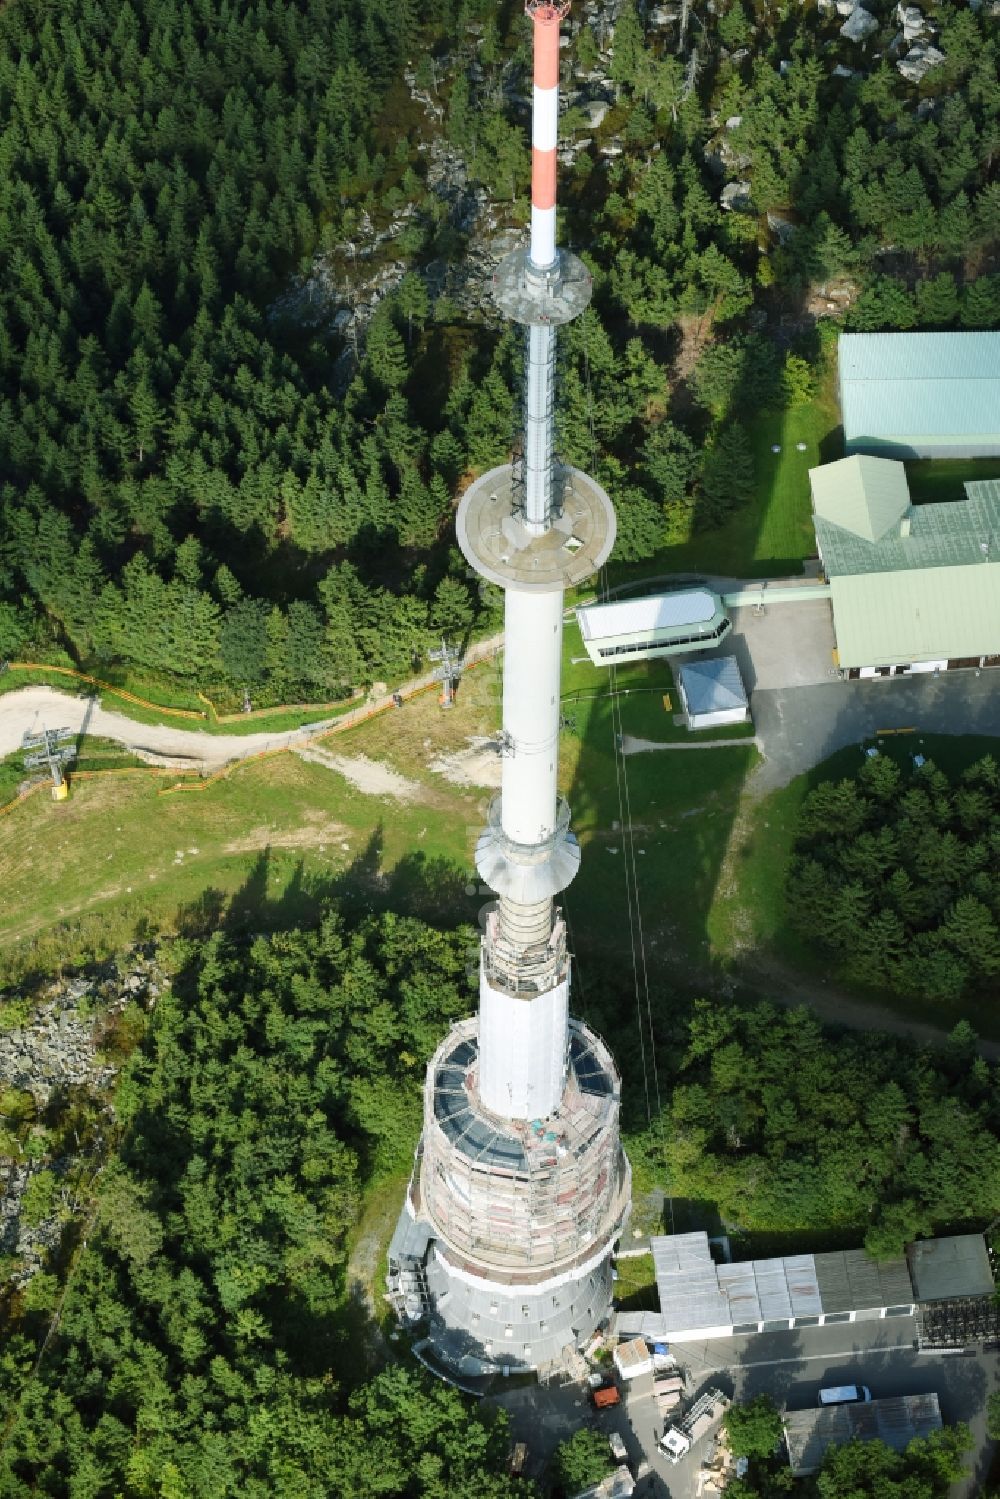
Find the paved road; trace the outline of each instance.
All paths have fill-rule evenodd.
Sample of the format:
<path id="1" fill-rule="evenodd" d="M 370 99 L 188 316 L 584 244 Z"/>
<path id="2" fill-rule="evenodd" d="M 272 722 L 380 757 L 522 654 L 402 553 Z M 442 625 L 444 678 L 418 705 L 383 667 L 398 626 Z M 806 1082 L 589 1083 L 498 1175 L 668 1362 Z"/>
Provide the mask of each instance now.
<path id="1" fill-rule="evenodd" d="M 940 675 L 831 682 L 819 685 L 758 690 L 751 699 L 754 721 L 766 758 L 751 780 L 753 791 L 763 794 L 781 786 L 844 746 L 871 740 L 879 729 L 914 727 L 919 731 L 906 741 L 918 750 L 920 732 L 940 734 L 977 734 L 1000 737 L 1000 671 L 990 669 L 978 675 L 969 669 Z"/>
<path id="2" fill-rule="evenodd" d="M 975 1445 L 969 1459 L 970 1479 L 953 1487 L 954 1499 L 967 1499 L 985 1479 L 993 1449 L 986 1436 L 986 1400 L 1000 1383 L 1000 1355 L 981 1353 L 965 1356 L 916 1353 L 916 1319 L 907 1317 L 674 1346 L 672 1350 L 686 1368 L 690 1396 L 714 1385 L 742 1400 L 768 1393 L 779 1407 L 796 1410 L 816 1407 L 820 1387 L 836 1384 L 867 1384 L 875 1397 L 933 1392 L 938 1395 L 945 1423 L 964 1421 L 971 1427 Z M 701 1455 L 696 1448 L 687 1460 L 673 1467 L 656 1454 L 653 1434 L 659 1435 L 648 1399 L 628 1402 L 623 1430 L 633 1458 L 650 1457 L 655 1478 L 647 1493 L 677 1499 L 693 1499 Z"/>
<path id="3" fill-rule="evenodd" d="M 747 785 L 753 794 L 762 795 L 779 788 L 845 746 L 870 741 L 880 729 L 916 726 L 914 749 L 919 747 L 919 733 L 1000 735 L 1000 671 L 992 669 L 977 674 L 971 670 L 907 677 L 846 681 L 839 678 L 833 665 L 834 638 L 829 603 L 824 600 L 771 604 L 761 616 L 746 607 L 732 610 L 734 630 L 718 651 L 675 658 L 679 662 L 712 656 L 736 655 L 750 698 L 758 745 L 765 757 Z M 638 741 L 628 752 L 652 751 L 653 745 Z"/>

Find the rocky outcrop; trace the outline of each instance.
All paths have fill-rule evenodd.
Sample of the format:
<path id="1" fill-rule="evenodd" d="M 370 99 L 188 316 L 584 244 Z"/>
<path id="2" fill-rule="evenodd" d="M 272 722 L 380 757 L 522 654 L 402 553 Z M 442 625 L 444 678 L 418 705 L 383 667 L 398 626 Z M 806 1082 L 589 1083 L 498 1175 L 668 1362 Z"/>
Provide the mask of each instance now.
<path id="1" fill-rule="evenodd" d="M 896 63 L 896 67 L 903 77 L 914 83 L 920 83 L 929 71 L 945 62 L 945 55 L 931 44 L 917 41 L 909 50 L 906 56 Z"/>
<path id="2" fill-rule="evenodd" d="M 85 1089 L 92 1097 L 96 1114 L 111 1114 L 109 1091 L 117 1070 L 101 1052 L 102 1041 L 107 1038 L 117 1016 L 133 1003 L 152 1009 L 166 982 L 154 958 L 135 952 L 120 963 L 112 962 L 86 975 L 49 985 L 26 1020 L 0 1028 L 0 1087 L 31 1095 L 48 1128 L 58 1133 L 60 1107 L 65 1089 Z M 79 1206 L 64 1182 L 84 1160 L 64 1155 L 54 1159 L 12 1141 L 0 1159 L 0 1254 L 14 1259 L 9 1278 L 16 1287 L 23 1287 L 44 1265 L 50 1252 L 58 1247 L 64 1230 Z M 38 1223 L 26 1223 L 22 1204 L 33 1177 L 42 1171 L 57 1178 L 53 1208 Z M 4 1018 L 3 1001 L 20 1008 L 24 1001 L 18 996 L 0 993 L 0 1024 Z M 36 1147 L 47 1135 L 38 1129 L 31 1140 Z"/>
<path id="3" fill-rule="evenodd" d="M 851 42 L 862 42 L 878 30 L 878 23 L 877 19 L 858 3 L 851 11 L 846 20 L 840 29 L 840 35 Z"/>

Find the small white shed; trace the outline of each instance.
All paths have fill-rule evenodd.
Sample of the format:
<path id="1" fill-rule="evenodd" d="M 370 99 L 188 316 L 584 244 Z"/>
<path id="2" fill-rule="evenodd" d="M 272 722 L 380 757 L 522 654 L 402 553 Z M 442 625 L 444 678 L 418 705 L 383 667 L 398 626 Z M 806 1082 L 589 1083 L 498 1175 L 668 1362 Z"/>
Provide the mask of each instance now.
<path id="1" fill-rule="evenodd" d="M 613 1355 L 613 1359 L 620 1376 L 624 1383 L 642 1374 L 653 1374 L 653 1355 L 642 1337 L 637 1337 L 616 1346 Z"/>
<path id="2" fill-rule="evenodd" d="M 683 664 L 678 673 L 678 685 L 684 712 L 689 729 L 701 729 L 746 722 L 749 717 L 748 699 L 736 658 L 732 656 L 724 656 Z"/>

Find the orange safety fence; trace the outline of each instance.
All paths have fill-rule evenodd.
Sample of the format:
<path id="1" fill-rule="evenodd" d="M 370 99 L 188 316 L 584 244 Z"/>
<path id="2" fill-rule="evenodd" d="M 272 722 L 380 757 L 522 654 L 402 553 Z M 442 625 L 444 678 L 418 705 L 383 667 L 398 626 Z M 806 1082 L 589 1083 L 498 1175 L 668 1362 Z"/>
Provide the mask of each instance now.
<path id="1" fill-rule="evenodd" d="M 361 689 L 353 689 L 349 697 L 327 702 L 286 704 L 244 711 L 220 713 L 210 698 L 199 690 L 197 694 L 199 700 L 206 704 L 209 716 L 218 724 L 243 723 L 284 714 L 322 714 L 343 709 L 345 702 L 355 701 L 364 695 Z"/>
<path id="2" fill-rule="evenodd" d="M 128 691 L 71 668 L 41 663 L 21 662 L 7 662 L 7 670 L 38 671 L 52 673 L 69 677 L 85 682 L 105 692 L 116 696 L 144 708 L 171 716 L 202 721 L 207 715 L 198 710 L 171 707 L 150 701 Z"/>
<path id="3" fill-rule="evenodd" d="M 6 816 L 33 794 L 47 785 L 52 783 L 48 780 L 40 780 L 30 786 L 11 801 L 0 808 L 0 817 Z"/>
<path id="4" fill-rule="evenodd" d="M 110 767 L 106 770 L 74 771 L 66 778 L 73 780 L 119 774 L 144 774 L 188 776 L 191 780 L 181 780 L 172 786 L 160 787 L 158 793 L 162 796 L 184 791 L 201 792 L 243 765 L 288 752 L 291 746 L 284 745 L 260 751 L 252 755 L 235 758 L 207 776 L 194 769 L 188 771 L 167 767 L 142 766 L 132 767 Z M 353 710 L 337 723 L 311 738 L 317 741 L 361 725 L 394 707 L 394 695 L 391 694 L 364 712 Z M 432 678 L 401 689 L 395 695 L 405 702 L 439 684 Z M 5 815 L 35 791 L 50 783 L 43 779 L 0 809 L 0 816 Z M 105 686 L 94 679 L 66 668 L 43 667 L 22 663 L 9 663 L 24 669 L 56 670 Z M 466 664 L 465 670 L 470 670 L 491 660 L 495 652 L 489 651 Z M 189 716 L 202 717 L 187 710 L 164 710 Z M 120 689 L 108 688 L 125 696 Z"/>
<path id="5" fill-rule="evenodd" d="M 116 775 L 133 775 L 137 774 L 154 775 L 200 775 L 197 771 L 186 771 L 168 767 L 142 766 L 117 766 L 99 770 L 71 770 L 65 773 L 65 779 L 71 784 L 79 780 L 101 778 Z M 10 802 L 0 807 L 0 817 L 7 815 L 33 794 L 52 785 L 51 779 L 47 776 L 34 782 Z"/>
<path id="6" fill-rule="evenodd" d="M 195 695 L 207 706 L 205 711 L 173 707 L 149 700 L 75 669 L 52 664 L 12 661 L 7 663 L 7 670 L 50 672 L 83 681 L 101 690 L 154 712 L 203 722 L 207 717 L 220 724 L 237 723 L 284 714 L 319 714 L 339 710 L 345 704 L 343 698 L 331 702 L 284 704 L 243 712 L 220 713 L 210 698 L 199 690 Z M 355 689 L 349 700 L 362 696 L 361 689 Z"/>

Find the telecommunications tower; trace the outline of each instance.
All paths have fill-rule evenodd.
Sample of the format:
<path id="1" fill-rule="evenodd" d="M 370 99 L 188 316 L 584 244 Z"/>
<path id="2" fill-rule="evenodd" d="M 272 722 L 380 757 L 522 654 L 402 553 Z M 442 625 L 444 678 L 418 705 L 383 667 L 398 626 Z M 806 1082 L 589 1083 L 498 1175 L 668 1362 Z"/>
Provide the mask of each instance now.
<path id="1" fill-rule="evenodd" d="M 513 463 L 488 471 L 465 492 L 457 516 L 458 542 L 471 565 L 506 594 L 501 788 L 476 847 L 477 871 L 499 899 L 487 911 L 479 958 L 479 1016 L 454 1026 L 429 1062 L 424 1095 L 424 1126 L 410 1187 L 389 1252 L 389 1295 L 406 1322 L 427 1324 L 428 1351 L 458 1376 L 552 1364 L 586 1341 L 611 1308 L 611 1254 L 629 1213 L 630 1171 L 619 1140 L 619 1080 L 610 1053 L 598 1037 L 569 1015 L 570 964 L 565 923 L 553 900 L 575 876 L 581 857 L 557 783 L 564 590 L 596 573 L 611 551 L 616 525 L 609 497 L 593 478 L 558 461 L 553 447 L 557 329 L 583 312 L 591 296 L 591 279 L 580 259 L 556 247 L 556 170 L 560 29 L 570 1 L 526 0 L 533 31 L 532 191 L 530 247 L 507 256 L 495 277 L 495 298 L 504 315 L 525 327 L 523 441 Z"/>

